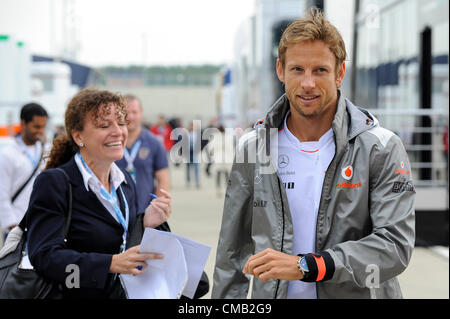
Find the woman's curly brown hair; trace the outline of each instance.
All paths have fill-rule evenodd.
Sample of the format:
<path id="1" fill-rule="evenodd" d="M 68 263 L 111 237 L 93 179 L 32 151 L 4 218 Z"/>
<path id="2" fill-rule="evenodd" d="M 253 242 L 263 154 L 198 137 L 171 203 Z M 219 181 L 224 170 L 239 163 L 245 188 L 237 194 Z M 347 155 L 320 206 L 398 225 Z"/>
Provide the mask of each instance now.
<path id="1" fill-rule="evenodd" d="M 95 123 L 104 116 L 111 112 L 111 105 L 116 105 L 116 117 L 126 119 L 127 112 L 123 97 L 119 94 L 110 92 L 105 90 L 89 89 L 83 89 L 71 99 L 67 107 L 65 114 L 65 132 L 53 140 L 53 145 L 45 169 L 54 168 L 59 166 L 69 161 L 80 149 L 73 139 L 72 134 L 73 131 L 83 131 L 87 114 L 92 114 Z"/>

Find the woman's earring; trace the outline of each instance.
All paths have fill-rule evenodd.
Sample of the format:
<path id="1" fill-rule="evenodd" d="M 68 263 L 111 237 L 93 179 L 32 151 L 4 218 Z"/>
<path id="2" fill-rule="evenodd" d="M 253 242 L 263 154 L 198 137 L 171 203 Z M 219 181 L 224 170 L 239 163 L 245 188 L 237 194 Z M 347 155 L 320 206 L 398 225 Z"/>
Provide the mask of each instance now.
<path id="1" fill-rule="evenodd" d="M 84 145 L 84 143 L 82 142 L 80 142 L 80 147 L 83 147 Z"/>

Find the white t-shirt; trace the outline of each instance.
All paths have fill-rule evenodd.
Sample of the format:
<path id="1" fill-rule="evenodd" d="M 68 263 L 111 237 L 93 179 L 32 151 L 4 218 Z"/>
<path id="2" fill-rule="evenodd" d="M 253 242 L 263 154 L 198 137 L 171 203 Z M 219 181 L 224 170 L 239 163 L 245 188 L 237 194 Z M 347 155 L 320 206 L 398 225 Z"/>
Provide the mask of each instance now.
<path id="1" fill-rule="evenodd" d="M 315 248 L 316 224 L 323 183 L 326 171 L 335 153 L 335 149 L 334 134 L 331 128 L 317 141 L 311 142 L 300 142 L 289 130 L 287 126 L 286 121 L 290 113 L 289 111 L 284 121 L 284 127 L 278 133 L 278 157 L 277 170 L 285 188 L 288 200 L 293 223 L 294 240 L 293 247 L 293 254 L 305 254 L 314 252 Z M 289 282 L 287 297 L 289 299 L 317 299 L 316 283 L 308 283 L 297 280 Z"/>

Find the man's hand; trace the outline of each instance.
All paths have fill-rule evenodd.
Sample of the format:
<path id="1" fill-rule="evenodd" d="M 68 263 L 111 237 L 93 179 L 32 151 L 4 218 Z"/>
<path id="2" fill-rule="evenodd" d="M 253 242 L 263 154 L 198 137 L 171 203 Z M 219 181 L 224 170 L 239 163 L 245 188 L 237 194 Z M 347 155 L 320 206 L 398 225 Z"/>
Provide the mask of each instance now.
<path id="1" fill-rule="evenodd" d="M 302 279 L 303 275 L 297 266 L 299 257 L 297 256 L 286 254 L 269 248 L 250 257 L 244 266 L 243 273 L 252 275 L 258 278 L 262 281 L 265 282 L 271 279 L 289 280 L 289 281 Z"/>

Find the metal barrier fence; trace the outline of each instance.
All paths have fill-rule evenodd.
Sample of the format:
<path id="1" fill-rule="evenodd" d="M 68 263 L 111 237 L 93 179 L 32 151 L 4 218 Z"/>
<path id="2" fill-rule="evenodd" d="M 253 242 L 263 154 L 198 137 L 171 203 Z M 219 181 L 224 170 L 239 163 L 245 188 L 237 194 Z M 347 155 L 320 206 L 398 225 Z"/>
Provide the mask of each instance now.
<path id="1" fill-rule="evenodd" d="M 412 172 L 415 185 L 419 187 L 431 187 L 448 188 L 448 149 L 445 151 L 444 142 L 444 137 L 447 133 L 447 144 L 448 142 L 448 134 L 449 110 L 400 109 L 369 109 L 368 111 L 377 117 L 382 127 L 389 129 L 399 136 L 403 142 L 411 163 Z"/>

